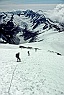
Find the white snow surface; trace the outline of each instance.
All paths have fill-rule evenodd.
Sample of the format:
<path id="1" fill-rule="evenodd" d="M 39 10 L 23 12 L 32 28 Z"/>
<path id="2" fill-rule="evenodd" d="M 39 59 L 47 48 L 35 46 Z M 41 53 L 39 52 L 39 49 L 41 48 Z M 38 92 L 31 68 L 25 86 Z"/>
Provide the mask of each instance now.
<path id="1" fill-rule="evenodd" d="M 45 40 L 44 40 L 40 42 L 21 44 L 22 45 L 28 47 L 28 46 L 30 47 L 37 48 L 41 49 L 36 51 L 34 49 L 23 49 L 19 48 L 19 45 L 2 44 L 0 44 L 0 95 L 64 95 L 64 33 L 56 33 L 52 34 L 47 34 Z M 21 62 L 16 62 L 15 54 L 18 52 L 20 52 L 20 54 Z M 30 56 L 28 56 L 27 51 L 29 50 L 30 52 Z M 62 55 L 57 55 L 56 52 L 62 53 L 60 54 Z"/>

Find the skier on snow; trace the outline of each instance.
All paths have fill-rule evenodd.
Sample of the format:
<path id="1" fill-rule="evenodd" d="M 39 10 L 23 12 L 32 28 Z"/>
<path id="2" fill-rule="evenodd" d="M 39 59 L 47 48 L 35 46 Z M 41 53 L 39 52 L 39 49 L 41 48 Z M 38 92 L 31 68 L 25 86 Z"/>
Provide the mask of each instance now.
<path id="1" fill-rule="evenodd" d="M 30 52 L 28 50 L 28 56 L 30 56 Z"/>
<path id="2" fill-rule="evenodd" d="M 19 58 L 20 53 L 18 53 L 20 52 L 16 53 L 17 62 L 21 62 L 20 56 Z"/>

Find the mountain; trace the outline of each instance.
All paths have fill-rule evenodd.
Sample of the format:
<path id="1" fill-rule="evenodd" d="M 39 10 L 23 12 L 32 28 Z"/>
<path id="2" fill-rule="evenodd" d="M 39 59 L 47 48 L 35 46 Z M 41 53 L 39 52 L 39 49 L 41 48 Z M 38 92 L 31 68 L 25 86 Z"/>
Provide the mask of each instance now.
<path id="1" fill-rule="evenodd" d="M 64 30 L 64 23 L 61 23 L 57 21 L 55 21 L 50 18 L 49 17 L 48 11 L 46 15 L 44 15 L 44 12 L 40 10 L 36 12 L 35 12 L 31 10 L 27 10 L 25 11 L 20 11 L 4 12 L 0 12 L 0 42 L 8 43 L 13 44 L 18 44 L 27 42 L 31 42 L 40 41 L 44 40 L 44 37 L 42 36 L 47 36 L 45 34 L 47 33 L 45 32 L 50 32 L 50 34 L 54 32 L 54 33 L 57 32 L 63 32 Z M 48 18 L 47 16 L 48 14 Z"/>

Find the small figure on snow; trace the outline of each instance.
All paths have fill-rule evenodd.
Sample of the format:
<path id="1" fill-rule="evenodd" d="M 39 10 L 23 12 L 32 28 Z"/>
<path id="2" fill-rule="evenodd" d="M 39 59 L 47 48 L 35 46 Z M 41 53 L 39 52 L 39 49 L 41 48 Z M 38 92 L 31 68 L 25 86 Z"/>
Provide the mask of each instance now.
<path id="1" fill-rule="evenodd" d="M 20 56 L 19 58 L 20 53 L 18 53 L 20 52 L 16 53 L 17 62 L 21 62 Z"/>
<path id="2" fill-rule="evenodd" d="M 28 56 L 30 56 L 30 52 L 28 50 Z"/>
<path id="3" fill-rule="evenodd" d="M 35 52 L 37 52 L 37 48 L 35 48 Z"/>

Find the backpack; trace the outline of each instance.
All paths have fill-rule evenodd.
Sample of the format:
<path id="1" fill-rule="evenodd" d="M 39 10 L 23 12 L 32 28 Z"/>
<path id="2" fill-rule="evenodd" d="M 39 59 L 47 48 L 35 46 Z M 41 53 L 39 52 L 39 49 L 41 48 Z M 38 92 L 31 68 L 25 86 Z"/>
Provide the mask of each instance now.
<path id="1" fill-rule="evenodd" d="M 16 58 L 19 58 L 19 53 L 17 53 L 16 56 Z"/>

